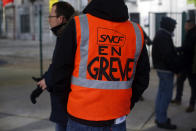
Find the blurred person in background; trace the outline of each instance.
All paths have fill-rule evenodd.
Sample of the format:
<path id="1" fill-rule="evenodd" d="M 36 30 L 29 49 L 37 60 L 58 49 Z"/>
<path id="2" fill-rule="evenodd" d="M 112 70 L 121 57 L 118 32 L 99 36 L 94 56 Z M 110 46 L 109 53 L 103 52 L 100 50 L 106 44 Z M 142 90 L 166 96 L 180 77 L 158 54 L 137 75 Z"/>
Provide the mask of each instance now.
<path id="1" fill-rule="evenodd" d="M 187 78 L 187 74 L 185 72 L 181 72 L 175 77 L 177 77 L 176 80 L 176 94 L 175 98 L 170 102 L 177 105 L 181 105 L 183 93 L 184 83 Z"/>
<path id="2" fill-rule="evenodd" d="M 196 95 L 195 90 L 196 92 L 196 26 L 194 20 L 195 19 L 190 19 L 186 21 L 185 25 L 185 29 L 187 33 L 186 34 L 184 44 L 183 43 L 182 47 L 178 48 L 178 51 L 182 54 L 183 54 L 185 59 L 184 60 L 185 66 L 183 70 L 183 72 L 180 77 L 181 81 L 179 79 L 180 84 L 182 84 L 182 85 L 178 86 L 177 87 L 177 92 L 175 100 L 172 102 L 179 104 L 177 103 L 181 103 L 182 92 L 183 92 L 183 83 L 187 76 L 191 89 L 191 94 L 189 102 L 189 106 L 187 107 L 186 112 L 193 112 L 195 108 Z"/>
<path id="3" fill-rule="evenodd" d="M 172 124 L 170 118 L 168 118 L 167 113 L 168 108 L 170 101 L 171 103 L 173 89 L 174 85 L 173 84 L 174 77 L 174 73 L 178 73 L 180 69 L 179 64 L 180 66 L 180 57 L 178 56 L 172 40 L 173 33 L 176 26 L 176 21 L 173 19 L 169 17 L 162 17 L 160 24 L 160 28 L 158 32 L 156 34 L 152 44 L 152 56 L 154 68 L 156 69 L 158 77 L 159 77 L 159 84 L 155 105 L 155 122 L 159 128 L 170 129 L 176 129 L 177 127 L 176 125 Z"/>

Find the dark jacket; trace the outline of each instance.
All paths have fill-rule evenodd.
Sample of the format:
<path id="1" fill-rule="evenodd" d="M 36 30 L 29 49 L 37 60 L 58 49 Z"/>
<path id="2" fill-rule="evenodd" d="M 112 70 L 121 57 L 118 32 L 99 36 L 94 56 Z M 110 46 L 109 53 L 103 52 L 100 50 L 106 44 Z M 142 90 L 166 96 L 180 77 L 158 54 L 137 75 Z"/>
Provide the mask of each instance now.
<path id="1" fill-rule="evenodd" d="M 65 74 L 62 76 L 58 76 L 58 78 L 50 76 L 53 75 L 51 71 L 53 70 L 53 66 L 51 65 L 50 65 L 48 70 L 44 75 L 44 77 L 46 81 L 47 85 L 47 89 L 50 93 L 51 105 L 51 109 L 50 120 L 56 123 L 66 126 L 68 120 L 67 113 L 67 104 L 68 96 L 70 89 L 70 74 Z M 53 33 L 57 36 L 57 40 L 56 42 L 60 40 L 60 37 L 62 37 L 64 31 L 66 26 L 65 24 L 61 25 L 60 25 L 51 29 Z M 49 85 L 48 83 L 52 82 L 51 79 L 54 79 L 55 81 L 59 81 L 55 84 L 57 85 Z M 65 75 L 69 75 L 67 77 L 67 79 L 64 79 Z M 54 60 L 54 55 L 53 58 Z M 57 46 L 57 43 L 56 44 Z M 61 79 L 63 80 L 60 80 Z"/>
<path id="2" fill-rule="evenodd" d="M 59 85 L 58 86 L 57 88 L 65 87 L 64 86 L 64 84 L 67 79 L 70 79 L 70 75 L 72 72 L 74 64 L 74 59 L 76 48 L 76 35 L 75 22 L 76 21 L 72 20 L 64 31 L 63 36 L 58 39 L 57 38 L 57 42 L 54 53 L 52 63 L 50 66 L 49 73 L 50 71 L 50 77 L 46 78 L 46 82 L 47 86 Z M 121 22 L 128 20 L 128 12 L 127 8 L 124 3 L 124 0 L 94 0 L 84 9 L 83 13 L 88 13 L 96 17 L 102 18 L 110 21 Z M 132 103 L 133 103 L 137 102 L 144 90 L 148 87 L 149 79 L 149 73 L 150 69 L 149 65 L 149 61 L 146 47 L 144 46 L 142 52 L 138 61 L 137 68 L 134 81 L 132 86 L 133 92 Z M 103 122 L 106 123 L 108 122 Z"/>
<path id="3" fill-rule="evenodd" d="M 183 46 L 180 49 L 180 50 L 183 54 L 185 58 L 184 60 L 185 68 L 185 72 L 191 74 L 189 73 L 193 73 L 192 69 L 194 62 L 194 57 L 196 50 L 195 51 L 196 41 L 196 26 L 194 27 L 187 32 Z"/>
<path id="4" fill-rule="evenodd" d="M 175 22 L 173 22 L 173 26 L 170 25 L 172 24 L 169 24 L 173 21 L 169 19 L 165 21 L 163 20 L 165 22 L 161 22 L 161 28 L 156 34 L 152 44 L 152 57 L 154 68 L 157 69 L 174 72 L 178 72 L 180 69 L 180 65 L 179 67 L 180 62 L 180 58 L 177 54 L 177 52 L 174 46 L 172 39 L 172 34 L 175 27 Z"/>

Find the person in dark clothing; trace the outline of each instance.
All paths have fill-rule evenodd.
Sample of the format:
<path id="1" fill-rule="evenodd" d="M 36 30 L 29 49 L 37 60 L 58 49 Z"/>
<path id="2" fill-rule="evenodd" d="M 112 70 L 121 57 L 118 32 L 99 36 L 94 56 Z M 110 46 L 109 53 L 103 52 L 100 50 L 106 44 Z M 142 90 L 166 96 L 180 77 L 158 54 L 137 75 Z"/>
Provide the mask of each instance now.
<path id="1" fill-rule="evenodd" d="M 187 74 L 183 72 L 181 74 L 180 72 L 177 76 L 176 83 L 176 88 L 177 86 L 176 90 L 176 94 L 175 99 L 170 102 L 178 105 L 182 104 L 181 103 L 183 92 L 184 83 L 187 78 Z"/>
<path id="2" fill-rule="evenodd" d="M 59 85 L 59 83 L 65 83 L 65 81 L 70 79 L 74 66 L 76 51 L 79 47 L 77 47 L 76 22 L 74 18 L 68 25 L 60 39 L 57 39 L 57 43 L 54 52 L 52 64 L 51 64 L 47 74 L 51 74 L 44 79 L 46 83 L 41 86 L 52 87 L 55 85 Z M 120 24 L 128 20 L 128 11 L 126 6 L 123 0 L 106 0 L 108 1 L 102 0 L 92 0 L 84 10 L 83 13 L 91 15 L 93 17 L 107 21 L 115 22 L 115 24 Z M 132 109 L 135 103 L 137 102 L 144 91 L 148 87 L 149 81 L 149 73 L 150 69 L 149 60 L 146 47 L 144 45 L 141 53 L 137 62 L 136 70 L 134 79 L 132 85 L 132 98 L 130 98 L 131 103 L 130 108 Z M 121 124 L 114 124 L 115 118 L 110 120 L 96 121 L 86 120 L 74 117 L 69 112 L 69 107 L 68 110 L 69 118 L 67 130 L 70 131 L 81 130 L 79 131 L 94 130 L 94 129 L 101 130 L 106 130 L 116 128 L 120 131 L 126 130 L 125 120 L 123 116 L 123 120 Z M 80 94 L 76 100 L 76 101 L 80 102 Z M 69 97 L 68 102 L 70 99 L 70 95 L 69 93 Z M 88 96 L 88 92 L 86 92 L 87 97 Z M 72 93 L 74 91 L 72 90 L 70 93 Z M 92 101 L 93 104 L 96 101 Z M 82 108 L 77 110 L 83 110 Z M 87 82 L 83 84 L 88 84 Z M 115 81 L 110 81 L 113 82 Z M 69 101 L 68 104 L 69 106 Z"/>
<path id="3" fill-rule="evenodd" d="M 196 36 L 196 27 L 194 21 L 195 20 L 187 20 L 185 24 L 185 29 L 187 33 L 185 39 L 184 44 L 178 50 L 184 55 L 185 59 L 184 64 L 185 62 L 185 67 L 184 71 L 186 76 L 187 76 L 189 83 L 191 87 L 191 95 L 189 103 L 189 107 L 187 107 L 186 112 L 193 112 L 195 107 L 196 95 L 195 90 L 196 92 L 196 72 L 194 72 L 194 62 L 195 64 L 194 56 L 196 53 L 195 54 Z M 181 102 L 181 99 L 177 99 L 175 100 L 180 100 Z M 182 91 L 183 90 L 179 91 L 182 92 Z M 178 91 L 177 94 L 178 96 Z"/>
<path id="4" fill-rule="evenodd" d="M 42 80 L 38 82 L 38 84 L 43 90 L 47 89 L 50 93 L 51 103 L 51 111 L 50 120 L 56 123 L 56 131 L 66 131 L 67 123 L 68 119 L 67 117 L 66 104 L 67 102 L 70 84 L 70 79 L 62 79 L 53 85 L 45 86 L 45 79 L 47 80 L 50 78 L 57 80 L 49 75 L 53 75 L 50 72 L 52 67 L 51 64 L 48 70 L 44 75 Z M 69 3 L 65 2 L 61 1 L 63 2 L 58 2 L 53 4 L 52 7 L 49 17 L 49 22 L 51 29 L 51 30 L 56 37 L 57 37 L 57 41 L 61 38 L 65 29 L 67 25 L 67 24 L 74 14 L 74 9 Z M 55 57 L 56 56 L 53 56 L 53 62 Z M 62 77 L 63 76 L 59 76 L 58 78 Z"/>
<path id="5" fill-rule="evenodd" d="M 176 24 L 175 20 L 169 17 L 162 17 L 160 24 L 160 30 L 157 32 L 153 41 L 152 48 L 152 56 L 154 68 L 158 71 L 157 72 L 159 79 L 159 85 L 155 106 L 155 111 L 156 117 L 155 122 L 159 128 L 172 129 L 177 129 L 176 125 L 171 124 L 171 120 L 167 117 L 167 110 L 172 97 L 173 85 L 174 73 L 178 72 L 180 69 L 179 65 L 180 59 L 178 56 L 173 43 L 172 38 L 173 32 L 175 28 Z"/>

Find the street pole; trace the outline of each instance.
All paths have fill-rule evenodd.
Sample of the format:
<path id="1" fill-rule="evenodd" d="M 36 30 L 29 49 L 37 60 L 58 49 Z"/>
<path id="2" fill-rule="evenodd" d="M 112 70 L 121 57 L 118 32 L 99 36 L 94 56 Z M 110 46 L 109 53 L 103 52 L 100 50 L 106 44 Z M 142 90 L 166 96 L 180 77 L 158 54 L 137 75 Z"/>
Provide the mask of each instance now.
<path id="1" fill-rule="evenodd" d="M 13 3 L 13 38 L 15 41 L 16 35 L 16 19 L 15 18 L 16 14 L 15 9 L 15 5 Z"/>
<path id="2" fill-rule="evenodd" d="M 0 38 L 2 35 L 2 21 L 3 17 L 2 19 L 2 13 L 3 13 L 1 9 L 0 10 Z"/>
<path id="3" fill-rule="evenodd" d="M 39 39 L 40 53 L 40 75 L 42 78 L 43 74 L 43 58 L 42 45 L 42 11 L 41 7 L 43 6 L 40 5 L 39 15 L 40 19 L 39 17 L 40 22 L 39 20 L 40 25 L 39 28 L 40 28 L 39 31 Z"/>
<path id="4" fill-rule="evenodd" d="M 31 24 L 32 22 L 31 26 L 32 32 L 31 30 L 32 34 L 32 40 L 35 40 L 35 27 L 34 14 L 34 8 L 33 10 L 34 6 L 34 2 L 31 2 Z"/>
<path id="5" fill-rule="evenodd" d="M 5 5 L 3 8 L 3 34 L 2 32 L 3 36 L 5 36 L 6 30 L 6 26 L 5 13 Z"/>

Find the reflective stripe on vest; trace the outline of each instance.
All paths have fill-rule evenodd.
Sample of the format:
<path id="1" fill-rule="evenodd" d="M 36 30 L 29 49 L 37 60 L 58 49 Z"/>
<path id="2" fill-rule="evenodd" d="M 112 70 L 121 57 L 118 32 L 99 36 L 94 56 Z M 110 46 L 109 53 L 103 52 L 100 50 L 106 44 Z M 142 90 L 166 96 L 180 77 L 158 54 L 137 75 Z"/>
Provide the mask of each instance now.
<path id="1" fill-rule="evenodd" d="M 89 31 L 88 20 L 86 15 L 82 15 L 80 16 L 79 16 L 81 31 L 81 35 L 80 52 L 81 56 L 80 60 L 79 73 L 79 77 L 76 77 L 72 76 L 72 84 L 83 87 L 93 88 L 100 89 L 126 89 L 131 88 L 132 83 L 134 78 L 136 67 L 137 61 L 139 57 L 142 47 L 142 38 L 140 30 L 136 23 L 132 22 L 133 25 L 135 30 L 136 38 L 136 46 L 135 59 L 133 69 L 133 73 L 130 80 L 128 81 L 108 81 L 90 80 L 86 79 L 87 65 L 88 57 L 89 35 Z"/>
<path id="2" fill-rule="evenodd" d="M 86 15 L 82 15 L 80 16 L 79 16 L 81 27 L 80 25 L 81 29 L 81 39 L 80 48 L 80 52 L 82 60 L 80 63 L 79 70 L 79 77 L 84 78 L 86 77 L 87 63 L 88 59 L 88 55 L 85 54 L 88 54 L 88 50 L 89 46 L 88 48 L 89 38 L 88 39 L 89 35 L 89 29 L 87 17 Z"/>

